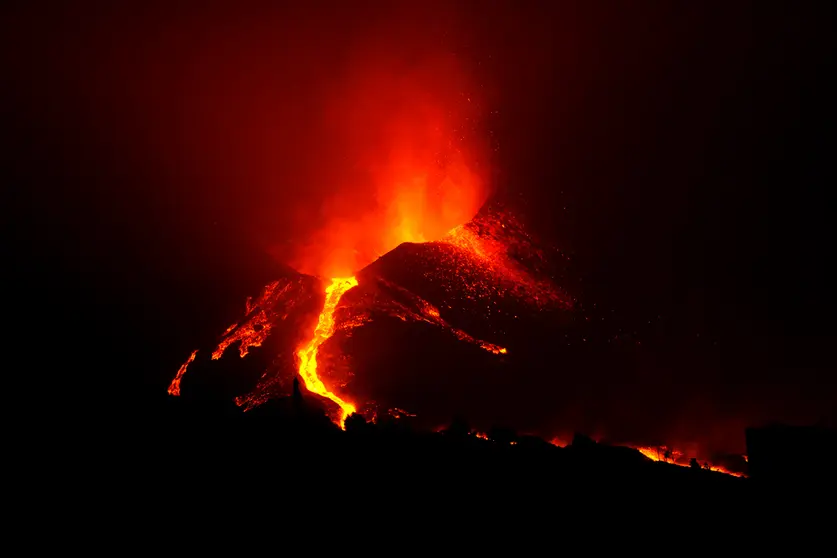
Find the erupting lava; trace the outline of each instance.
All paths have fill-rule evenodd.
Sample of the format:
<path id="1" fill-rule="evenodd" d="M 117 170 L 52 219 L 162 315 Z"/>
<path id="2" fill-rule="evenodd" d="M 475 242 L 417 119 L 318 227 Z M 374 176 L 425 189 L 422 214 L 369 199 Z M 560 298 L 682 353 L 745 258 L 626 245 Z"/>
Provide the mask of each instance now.
<path id="1" fill-rule="evenodd" d="M 247 299 L 244 316 L 234 322 L 209 346 L 191 354 L 178 370 L 167 391 L 171 396 L 181 396 L 181 379 L 190 371 L 183 393 L 223 390 L 246 412 L 276 398 L 289 395 L 288 381 L 295 373 L 309 392 L 331 401 L 326 412 L 341 428 L 350 414 L 411 416 L 415 410 L 420 420 L 434 421 L 445 405 L 428 404 L 422 390 L 389 385 L 377 380 L 383 372 L 419 378 L 418 386 L 433 386 L 432 375 L 462 374 L 448 383 L 477 381 L 493 387 L 505 380 L 499 370 L 524 370 L 526 349 L 542 339 L 555 343 L 542 325 L 568 319 L 577 302 L 560 286 L 569 257 L 535 238 L 500 200 L 492 200 L 488 170 L 493 167 L 492 140 L 481 132 L 488 122 L 480 91 L 458 57 L 446 51 L 418 57 L 411 51 L 406 59 L 386 50 L 378 40 L 370 39 L 348 53 L 342 70 L 328 76 L 329 98 L 319 99 L 322 113 L 304 118 L 305 130 L 312 128 L 318 150 L 286 151 L 277 173 L 285 177 L 282 201 L 295 203 L 291 211 L 282 211 L 281 243 L 269 246 L 271 254 L 293 270 L 266 285 L 259 295 Z M 441 349 L 414 352 L 429 359 L 392 366 L 378 338 L 401 328 L 416 337 L 393 335 L 393 339 L 444 344 Z M 190 382 L 205 367 L 246 371 L 232 384 L 219 384 L 211 373 L 206 384 Z M 491 356 L 463 347 L 461 368 L 454 347 L 458 342 L 477 347 Z M 523 323 L 538 325 L 538 335 L 526 336 Z M 318 312 L 311 336 L 300 338 L 298 333 L 308 330 Z M 277 207 L 268 200 L 259 200 L 269 211 Z M 273 162 L 275 144 L 266 141 Z M 323 308 L 315 308 L 324 289 Z M 290 133 L 288 147 L 300 138 Z M 244 366 L 233 355 L 248 359 Z M 260 373 L 256 386 L 247 386 Z"/>
<path id="2" fill-rule="evenodd" d="M 234 399 L 247 412 L 272 398 L 287 395 L 286 381 L 294 369 L 309 392 L 331 401 L 340 411 L 328 415 L 343 429 L 347 417 L 358 410 L 374 418 L 379 411 L 376 402 L 347 388 L 344 381 L 334 379 L 336 370 L 333 355 L 354 331 L 393 318 L 405 323 L 424 324 L 446 332 L 454 338 L 502 358 L 510 352 L 505 347 L 474 336 L 457 326 L 466 325 L 454 313 L 470 303 L 474 309 L 482 308 L 482 332 L 499 341 L 507 338 L 486 325 L 502 318 L 502 303 L 512 301 L 514 312 L 527 308 L 539 313 L 545 310 L 571 310 L 576 302 L 554 282 L 545 263 L 550 258 L 528 234 L 510 212 L 494 208 L 483 211 L 472 220 L 455 228 L 438 240 L 420 243 L 406 243 L 377 262 L 358 271 L 357 276 L 333 278 L 325 282 L 325 299 L 311 337 L 282 349 L 280 345 L 267 345 L 268 352 L 262 377 L 251 392 Z M 252 348 L 265 346 L 270 336 L 282 337 L 282 324 L 288 318 L 297 325 L 314 310 L 308 304 L 320 281 L 308 274 L 270 282 L 259 295 L 246 301 L 245 316 L 224 331 L 214 348 L 206 351 L 203 360 L 206 365 L 220 360 L 230 347 L 242 359 L 249 355 Z M 692 466 L 686 453 L 665 447 L 631 446 L 648 459 L 686 467 Z M 202 366 L 195 350 L 178 370 L 168 389 L 170 396 L 181 396 L 181 381 L 188 368 Z M 723 466 L 705 463 L 702 468 L 737 476 L 743 475 Z M 400 407 L 392 407 L 388 412 L 392 417 L 417 416 Z M 551 443 L 563 447 L 570 443 L 556 438 Z M 475 433 L 476 438 L 490 439 L 485 433 Z M 437 289 L 428 295 L 427 284 Z M 433 304 L 424 296 L 433 296 Z"/>
<path id="3" fill-rule="evenodd" d="M 689 460 L 684 452 L 664 446 L 655 447 L 643 446 L 635 446 L 634 448 L 647 458 L 653 461 L 659 462 L 661 461 L 667 463 L 684 467 L 690 466 Z M 704 462 L 703 468 L 713 471 L 739 477 L 745 476 L 743 473 L 732 471 L 725 467 L 718 465 Z"/>
<path id="4" fill-rule="evenodd" d="M 332 401 L 341 408 L 342 413 L 339 424 L 343 427 L 345 418 L 356 411 L 355 405 L 345 401 L 327 389 L 317 374 L 317 352 L 319 348 L 334 332 L 335 326 L 334 313 L 338 303 L 345 292 L 359 284 L 354 276 L 347 278 L 333 278 L 330 285 L 325 289 L 326 297 L 323 309 L 320 314 L 312 339 L 301 349 L 297 353 L 299 360 L 299 375 L 308 390 Z"/>
<path id="5" fill-rule="evenodd" d="M 168 389 L 168 394 L 175 396 L 180 396 L 180 383 L 183 376 L 187 370 L 189 365 L 195 360 L 198 350 L 194 350 L 187 360 L 178 370 Z"/>
<path id="6" fill-rule="evenodd" d="M 408 251 L 415 247 L 429 260 L 419 262 L 426 272 L 412 275 L 439 286 L 447 293 L 455 297 L 460 293 L 488 308 L 485 318 L 489 318 L 498 299 L 513 298 L 538 310 L 551 305 L 560 308 L 572 308 L 572 300 L 543 274 L 522 264 L 519 259 L 524 255 L 540 262 L 543 256 L 509 213 L 490 210 L 464 225 L 456 227 L 438 241 L 404 245 Z M 336 394 L 323 380 L 318 359 L 320 347 L 335 334 L 350 336 L 352 330 L 383 318 L 395 318 L 406 323 L 423 323 L 447 332 L 456 339 L 498 356 L 508 355 L 509 350 L 503 346 L 475 337 L 447 320 L 439 307 L 387 277 L 381 267 L 369 266 L 359 272 L 363 286 L 355 276 L 332 278 L 325 288 L 325 300 L 311 337 L 293 349 L 297 374 L 309 391 L 333 402 L 341 411 L 333 417 L 335 423 L 342 427 L 346 418 L 357 410 L 356 404 Z M 307 300 L 311 300 L 311 289 L 317 281 L 313 276 L 301 275 L 295 278 L 285 278 L 269 283 L 257 297 L 246 299 L 245 316 L 224 331 L 214 349 L 207 351 L 211 361 L 219 361 L 230 348 L 236 348 L 240 358 L 246 358 L 253 347 L 261 347 L 288 316 L 298 316 Z M 247 411 L 283 394 L 288 374 L 287 359 L 282 353 L 268 361 L 259 383 L 250 393 L 235 397 L 236 403 Z M 173 397 L 181 394 L 180 382 L 197 354 L 196 350 L 179 369 L 168 390 Z M 344 302 L 343 296 L 355 286 L 361 290 Z M 457 302 L 452 298 L 444 306 L 449 309 Z M 342 300 L 341 313 L 334 315 Z M 511 258 L 510 249 L 517 255 Z"/>

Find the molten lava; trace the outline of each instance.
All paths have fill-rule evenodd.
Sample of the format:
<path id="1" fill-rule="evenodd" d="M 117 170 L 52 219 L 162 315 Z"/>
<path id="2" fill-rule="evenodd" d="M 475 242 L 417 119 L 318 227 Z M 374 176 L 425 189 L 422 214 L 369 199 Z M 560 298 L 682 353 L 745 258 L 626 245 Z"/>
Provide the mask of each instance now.
<path id="1" fill-rule="evenodd" d="M 181 365 L 177 372 L 168 389 L 168 394 L 175 396 L 180 396 L 180 383 L 183 376 L 187 370 L 189 365 L 194 361 L 198 351 L 195 349 L 185 363 Z"/>
<path id="2" fill-rule="evenodd" d="M 342 412 L 339 422 L 342 428 L 345 418 L 356 411 L 356 407 L 327 389 L 317 373 L 317 353 L 320 346 L 331 337 L 335 329 L 334 313 L 339 302 L 344 293 L 359 284 L 354 276 L 348 278 L 333 278 L 330 285 L 325 290 L 326 297 L 323 309 L 320 314 L 312 339 L 301 349 L 297 353 L 299 360 L 299 375 L 308 390 L 332 401 L 340 407 Z"/>
<path id="3" fill-rule="evenodd" d="M 638 451 L 645 457 L 653 461 L 664 462 L 685 467 L 691 466 L 684 452 L 664 446 L 653 447 L 645 446 L 636 446 L 633 448 Z M 705 462 L 703 467 L 709 470 L 738 477 L 742 477 L 747 476 L 740 472 L 732 471 L 725 467 L 718 465 Z"/>
<path id="4" fill-rule="evenodd" d="M 262 293 L 255 301 L 248 297 L 246 304 L 246 319 L 240 323 L 234 323 L 224 332 L 222 340 L 212 355 L 213 361 L 221 358 L 228 347 L 238 341 L 240 357 L 244 358 L 252 347 L 260 347 L 270 334 L 273 323 L 271 319 L 270 308 L 282 297 L 289 293 L 292 283 L 286 283 L 280 287 L 280 281 L 273 281 L 265 287 Z"/>
<path id="5" fill-rule="evenodd" d="M 504 347 L 479 338 L 456 326 L 470 323 L 457 317 L 456 311 L 469 304 L 479 315 L 479 323 L 489 324 L 503 318 L 502 303 L 513 301 L 512 311 L 529 308 L 539 313 L 545 310 L 571 310 L 576 301 L 558 286 L 546 262 L 554 257 L 539 249 L 539 242 L 529 236 L 509 212 L 489 210 L 435 241 L 404 245 L 378 262 L 357 271 L 358 277 L 332 278 L 325 287 L 325 299 L 311 337 L 301 342 L 290 342 L 285 353 L 281 344 L 269 346 L 263 374 L 253 391 L 234 399 L 247 412 L 272 398 L 287 395 L 286 381 L 294 368 L 308 391 L 333 402 L 340 411 L 331 417 L 338 426 L 344 427 L 345 419 L 360 407 L 368 419 L 385 410 L 377 408 L 378 403 L 345 388 L 346 393 L 357 398 L 352 402 L 334 392 L 345 387 L 345 383 L 325 380 L 320 376 L 325 370 L 334 378 L 334 360 L 327 359 L 355 329 L 393 318 L 405 323 L 423 324 L 440 329 L 460 341 L 474 345 L 502 359 L 509 351 Z M 245 316 L 224 331 L 214 350 L 207 352 L 206 365 L 216 362 L 235 344 L 240 358 L 247 357 L 252 347 L 265 347 L 269 336 L 282 336 L 282 324 L 290 315 L 292 323 L 288 327 L 298 327 L 302 316 L 309 316 L 318 280 L 310 276 L 300 275 L 272 282 L 256 297 L 247 300 Z M 665 447 L 631 446 L 648 459 L 686 467 L 691 465 L 686 453 Z M 175 397 L 181 394 L 180 381 L 196 358 L 197 350 L 180 367 L 167 392 Z M 398 420 L 416 415 L 393 405 L 387 413 Z M 503 332 L 491 327 L 482 327 L 481 332 L 497 341 L 504 339 Z M 705 463 L 703 468 L 737 476 L 743 475 L 717 464 Z M 555 438 L 551 443 L 563 447 L 570 444 L 567 439 Z M 426 300 L 427 285 L 431 285 L 434 304 Z M 474 432 L 476 438 L 491 441 L 485 433 Z M 326 354 L 319 352 L 333 336 Z"/>
<path id="6" fill-rule="evenodd" d="M 430 259 L 420 264 L 433 275 L 423 277 L 450 294 L 463 293 L 470 300 L 480 300 L 488 321 L 496 312 L 496 300 L 509 297 L 539 309 L 551 304 L 561 308 L 572 308 L 572 300 L 535 266 L 529 271 L 529 259 L 540 260 L 543 256 L 508 212 L 492 210 L 463 226 L 455 228 L 438 240 L 414 245 Z M 352 330 L 385 317 L 395 318 L 403 322 L 422 323 L 446 331 L 454 338 L 501 357 L 510 353 L 506 347 L 474 336 L 445 319 L 441 309 L 395 281 L 388 280 L 380 268 L 369 266 L 360 272 L 363 284 L 350 300 L 342 301 L 343 295 L 359 283 L 355 277 L 332 279 L 325 290 L 326 298 L 311 338 L 294 347 L 295 369 L 308 390 L 334 402 L 341 409 L 334 422 L 342 426 L 346 417 L 356 411 L 356 405 L 335 394 L 333 385 L 327 387 L 320 375 L 319 351 L 323 344 L 338 332 L 348 337 Z M 246 301 L 245 316 L 225 329 L 211 354 L 211 361 L 219 361 L 229 348 L 236 346 L 239 357 L 246 358 L 253 347 L 261 347 L 288 316 L 298 316 L 311 298 L 311 288 L 316 280 L 310 276 L 302 275 L 295 278 L 285 278 L 269 283 L 259 295 Z M 287 395 L 288 359 L 280 351 L 270 358 L 259 382 L 251 392 L 235 397 L 235 402 L 247 412 L 272 398 Z M 180 396 L 180 382 L 193 358 L 178 370 L 169 392 Z M 371 402 L 363 401 L 365 412 L 376 413 Z M 457 301 L 451 298 L 443 306 L 449 310 Z M 514 247 L 515 258 L 508 255 L 504 247 Z M 342 303 L 341 312 L 335 317 L 337 306 Z"/>

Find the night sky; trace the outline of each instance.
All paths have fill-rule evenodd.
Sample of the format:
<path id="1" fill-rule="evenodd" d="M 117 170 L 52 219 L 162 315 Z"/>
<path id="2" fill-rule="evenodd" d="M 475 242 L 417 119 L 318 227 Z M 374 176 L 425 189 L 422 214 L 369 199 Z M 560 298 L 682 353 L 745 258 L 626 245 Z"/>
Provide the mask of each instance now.
<path id="1" fill-rule="evenodd" d="M 314 235 L 326 200 L 350 178 L 354 161 L 374 157 L 376 122 L 366 123 L 358 99 L 334 93 L 352 76 L 399 70 L 422 87 L 399 102 L 416 103 L 426 94 L 445 107 L 461 107 L 463 94 L 479 104 L 466 131 L 495 197 L 514 205 L 532 230 L 571 255 L 576 278 L 567 289 L 608 322 L 599 334 L 628 329 L 643 346 L 642 359 L 663 399 L 677 397 L 671 421 L 693 414 L 729 439 L 748 424 L 770 421 L 834 421 L 835 397 L 831 217 L 824 200 L 832 182 L 833 97 L 827 88 L 825 29 L 832 7 L 808 2 L 805 8 L 757 3 L 578 2 L 355 3 L 337 9 L 324 2 L 304 12 L 252 2 L 177 9 L 152 3 L 81 3 L 46 14 L 22 3 L 2 13 L 3 121 L 6 272 L 12 279 L 5 328 L 24 334 L 17 346 L 36 356 L 19 377 L 30 395 L 62 386 L 83 387 L 73 404 L 86 411 L 135 409 L 162 390 L 192 347 L 216 335 L 241 312 L 242 302 L 289 264 L 276 258 Z M 334 127 L 338 113 L 354 123 Z M 351 215 L 351 196 L 341 210 Z"/>

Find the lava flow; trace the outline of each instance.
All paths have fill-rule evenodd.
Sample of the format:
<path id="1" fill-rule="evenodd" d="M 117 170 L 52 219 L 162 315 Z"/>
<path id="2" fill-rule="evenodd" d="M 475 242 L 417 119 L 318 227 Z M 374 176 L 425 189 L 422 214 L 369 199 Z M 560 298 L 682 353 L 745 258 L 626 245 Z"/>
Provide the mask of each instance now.
<path id="1" fill-rule="evenodd" d="M 178 370 L 168 389 L 168 394 L 175 396 L 180 396 L 180 383 L 183 376 L 186 372 L 190 364 L 195 360 L 198 350 L 194 350 L 187 360 Z"/>
<path id="2" fill-rule="evenodd" d="M 422 323 L 446 331 L 456 339 L 501 357 L 509 352 L 506 347 L 472 335 L 443 317 L 441 308 L 399 284 L 402 277 L 387 278 L 394 270 L 387 267 L 396 261 L 402 271 L 412 269 L 413 265 L 400 260 L 415 248 L 429 260 L 416 262 L 428 272 L 411 275 L 443 288 L 440 301 L 449 311 L 459 293 L 489 309 L 483 318 L 489 322 L 497 300 L 520 297 L 520 303 L 538 308 L 553 304 L 561 308 L 572 307 L 572 302 L 557 286 L 535 270 L 529 271 L 516 259 L 510 257 L 506 251 L 514 248 L 518 259 L 524 254 L 539 260 L 541 255 L 528 237 L 520 231 L 510 213 L 491 210 L 463 226 L 454 228 L 447 236 L 435 242 L 403 245 L 398 255 L 391 254 L 359 272 L 363 286 L 356 277 L 332 278 L 325 289 L 325 301 L 320 311 L 312 336 L 298 343 L 292 350 L 294 364 L 280 343 L 272 345 L 259 382 L 250 392 L 235 397 L 235 402 L 247 412 L 272 398 L 287 395 L 287 381 L 293 368 L 309 392 L 333 401 L 341 411 L 332 419 L 342 427 L 346 418 L 357 410 L 356 404 L 334 393 L 334 385 L 326 385 L 321 376 L 323 365 L 333 372 L 332 365 L 321 360 L 319 351 L 325 342 L 340 332 L 343 340 L 356 329 L 385 317 L 397 318 L 403 322 Z M 300 325 L 300 317 L 312 299 L 313 288 L 319 281 L 308 274 L 269 282 L 258 296 L 246 300 L 244 317 L 231 325 L 223 332 L 214 349 L 207 351 L 211 362 L 218 362 L 232 347 L 244 359 L 254 347 L 262 347 L 278 328 Z M 169 388 L 170 395 L 179 396 L 181 379 L 196 358 L 194 353 L 178 371 Z M 361 290 L 349 300 L 343 301 L 343 296 L 356 285 Z M 373 412 L 370 401 L 363 400 L 364 409 Z M 482 331 L 494 337 L 503 337 L 487 328 Z M 341 313 L 335 317 L 336 308 L 342 302 Z M 281 326 L 290 316 L 292 324 Z"/>
<path id="3" fill-rule="evenodd" d="M 342 412 L 339 423 L 343 428 L 345 418 L 356 411 L 355 406 L 328 390 L 317 374 L 317 353 L 319 348 L 334 332 L 335 326 L 334 313 L 339 302 L 344 293 L 359 284 L 354 276 L 347 278 L 333 278 L 330 285 L 325 290 L 326 296 L 323 309 L 320 314 L 312 339 L 297 353 L 299 360 L 299 375 L 308 390 L 332 401 L 340 407 Z"/>
<path id="4" fill-rule="evenodd" d="M 357 386 L 347 387 L 346 380 L 354 374 L 342 365 L 348 360 L 336 356 L 350 337 L 365 328 L 383 327 L 388 319 L 434 327 L 502 359 L 514 351 L 481 338 L 482 334 L 500 343 L 508 339 L 498 324 L 510 320 L 505 304 L 516 317 L 528 308 L 536 312 L 573 309 L 575 301 L 554 282 L 546 262 L 550 259 L 508 211 L 486 210 L 469 222 L 450 231 L 448 235 L 436 241 L 404 244 L 357 272 L 357 276 L 337 278 L 325 281 L 325 298 L 311 336 L 301 340 L 290 333 L 309 321 L 316 304 L 314 293 L 324 285 L 314 277 L 302 274 L 273 281 L 257 296 L 247 300 L 245 317 L 225 329 L 214 348 L 206 351 L 202 361 L 195 350 L 179 368 L 168 390 L 172 396 L 182 395 L 180 383 L 188 369 L 217 365 L 229 348 L 242 359 L 261 346 L 263 350 L 254 357 L 264 367 L 261 378 L 251 391 L 234 399 L 245 412 L 287 393 L 287 381 L 295 371 L 307 390 L 334 403 L 339 412 L 329 413 L 334 423 L 343 428 L 346 418 L 359 408 L 370 417 L 389 406 L 391 416 L 423 416 L 427 410 L 405 405 L 414 412 L 404 411 L 397 399 L 382 401 Z M 687 467 L 693 466 L 684 453 L 662 447 L 631 446 L 649 459 Z M 743 474 L 719 464 L 703 464 L 706 469 L 738 476 Z M 456 313 L 472 307 L 479 320 L 469 321 Z M 555 438 L 554 445 L 568 445 Z M 464 325 L 477 336 L 459 328 Z"/>
<path id="5" fill-rule="evenodd" d="M 644 446 L 634 446 L 634 448 L 647 458 L 653 461 L 659 462 L 661 461 L 667 463 L 684 467 L 691 466 L 689 459 L 687 459 L 685 453 L 677 450 L 668 448 L 665 446 L 654 447 Z M 740 477 L 746 476 L 744 473 L 733 471 L 725 467 L 707 462 L 704 462 L 703 468 L 716 472 L 718 472 L 733 476 Z"/>

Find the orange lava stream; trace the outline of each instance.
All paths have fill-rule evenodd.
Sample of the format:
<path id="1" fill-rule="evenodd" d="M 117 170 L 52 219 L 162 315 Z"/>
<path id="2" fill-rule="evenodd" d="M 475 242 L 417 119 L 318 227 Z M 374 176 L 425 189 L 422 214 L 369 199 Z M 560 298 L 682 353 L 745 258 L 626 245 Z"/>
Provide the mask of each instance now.
<path id="1" fill-rule="evenodd" d="M 299 360 L 299 375 L 308 390 L 332 401 L 340 407 L 342 412 L 339 423 L 342 429 L 346 418 L 357 410 L 355 406 L 329 391 L 317 374 L 317 353 L 319 348 L 334 332 L 335 327 L 334 312 L 343 294 L 359 284 L 354 276 L 347 278 L 333 278 L 330 285 L 325 289 L 326 297 L 323 309 L 320 314 L 312 339 L 302 348 L 297 353 Z"/>
<path id="2" fill-rule="evenodd" d="M 688 463 L 679 462 L 684 454 L 676 450 L 671 450 L 670 458 L 665 456 L 666 447 L 656 447 L 638 446 L 634 448 L 647 458 L 653 461 L 662 461 L 667 463 L 684 467 L 688 467 Z M 745 476 L 743 473 L 735 472 L 719 465 L 708 464 L 708 470 L 725 474 L 737 477 L 741 477 Z"/>
<path id="3" fill-rule="evenodd" d="M 195 360 L 196 355 L 198 351 L 196 350 L 191 353 L 191 354 L 187 361 L 179 368 L 175 377 L 172 381 L 168 389 L 168 393 L 173 396 L 180 396 L 180 383 L 183 376 L 187 370 L 188 366 Z"/>

